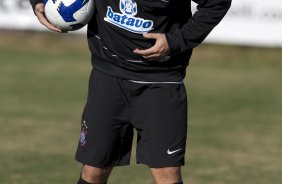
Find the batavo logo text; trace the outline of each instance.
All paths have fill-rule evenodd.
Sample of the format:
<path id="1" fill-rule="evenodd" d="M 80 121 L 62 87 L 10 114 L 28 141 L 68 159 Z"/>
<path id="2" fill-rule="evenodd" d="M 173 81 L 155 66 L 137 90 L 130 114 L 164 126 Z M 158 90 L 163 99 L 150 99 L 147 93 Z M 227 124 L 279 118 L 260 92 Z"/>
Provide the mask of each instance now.
<path id="1" fill-rule="evenodd" d="M 137 3 L 133 0 L 120 0 L 119 6 L 120 10 L 121 13 L 115 12 L 113 10 L 110 6 L 107 7 L 107 11 L 106 16 L 104 19 L 105 21 L 110 23 L 121 28 L 134 33 L 142 34 L 148 32 L 152 30 L 154 24 L 152 20 L 146 20 L 142 18 L 136 17 L 138 9 L 137 8 Z"/>

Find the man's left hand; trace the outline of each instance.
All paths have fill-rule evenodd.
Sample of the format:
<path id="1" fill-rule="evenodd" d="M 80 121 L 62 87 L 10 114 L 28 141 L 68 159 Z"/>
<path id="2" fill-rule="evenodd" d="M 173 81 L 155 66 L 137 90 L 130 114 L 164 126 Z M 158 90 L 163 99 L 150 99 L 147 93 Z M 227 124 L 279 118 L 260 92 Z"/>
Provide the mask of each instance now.
<path id="1" fill-rule="evenodd" d="M 150 39 L 154 39 L 156 40 L 155 45 L 150 48 L 144 50 L 136 49 L 133 52 L 140 55 L 144 58 L 149 60 L 150 61 L 157 61 L 163 59 L 164 57 L 169 55 L 170 51 L 169 47 L 165 34 L 159 33 L 146 33 L 142 35 L 145 36 L 143 37 Z"/>

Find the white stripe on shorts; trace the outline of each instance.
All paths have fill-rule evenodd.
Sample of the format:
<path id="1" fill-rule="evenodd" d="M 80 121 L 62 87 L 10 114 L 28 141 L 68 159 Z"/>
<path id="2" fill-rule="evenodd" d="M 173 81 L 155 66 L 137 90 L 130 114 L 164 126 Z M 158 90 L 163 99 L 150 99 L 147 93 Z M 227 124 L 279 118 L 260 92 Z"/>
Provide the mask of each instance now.
<path id="1" fill-rule="evenodd" d="M 183 79 L 182 81 L 174 82 L 154 82 L 142 81 L 128 80 L 135 83 L 146 84 L 183 84 Z"/>

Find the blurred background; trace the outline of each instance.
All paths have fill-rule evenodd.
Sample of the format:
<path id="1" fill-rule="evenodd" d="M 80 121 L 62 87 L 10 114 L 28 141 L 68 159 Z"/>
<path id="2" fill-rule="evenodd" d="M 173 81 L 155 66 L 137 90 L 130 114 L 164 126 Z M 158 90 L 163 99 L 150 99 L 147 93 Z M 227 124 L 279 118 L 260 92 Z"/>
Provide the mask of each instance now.
<path id="1" fill-rule="evenodd" d="M 183 169 L 183 176 L 185 184 L 282 184 L 282 95 L 282 5 L 281 0 L 234 0 L 232 7 L 227 16 L 206 40 L 204 44 L 195 49 L 188 69 L 185 82 L 189 97 L 189 128 L 186 161 L 186 165 Z M 80 131 L 80 119 L 87 95 L 88 78 L 91 69 L 90 58 L 86 40 L 85 29 L 72 34 L 58 34 L 49 32 L 39 24 L 31 9 L 28 0 L 0 0 L 0 184 L 75 184 L 80 173 L 81 166 L 73 160 Z M 135 142 L 132 151 L 132 161 L 130 166 L 115 168 L 109 181 L 110 184 L 152 184 L 151 177 L 147 166 L 135 164 Z"/>

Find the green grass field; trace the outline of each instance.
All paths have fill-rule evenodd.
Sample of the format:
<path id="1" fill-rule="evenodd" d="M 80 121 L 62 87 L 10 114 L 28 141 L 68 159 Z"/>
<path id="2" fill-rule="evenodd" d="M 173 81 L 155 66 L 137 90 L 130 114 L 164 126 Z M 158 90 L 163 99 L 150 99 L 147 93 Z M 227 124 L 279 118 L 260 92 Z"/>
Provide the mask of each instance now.
<path id="1" fill-rule="evenodd" d="M 186 160 L 187 164 L 183 169 L 184 184 L 282 184 L 282 178 L 282 71 L 282 50 L 214 45 L 202 45 L 195 50 L 187 73 L 186 84 L 189 95 L 189 130 Z M 82 167 L 73 160 L 79 136 L 81 115 L 86 99 L 89 72 L 91 68 L 88 50 L 85 37 L 67 34 L 27 33 L 16 33 L 0 32 L 0 170 L 0 184 L 75 184 Z M 115 168 L 109 181 L 110 184 L 153 184 L 147 166 L 135 164 L 135 149 L 133 149 L 131 166 Z"/>

